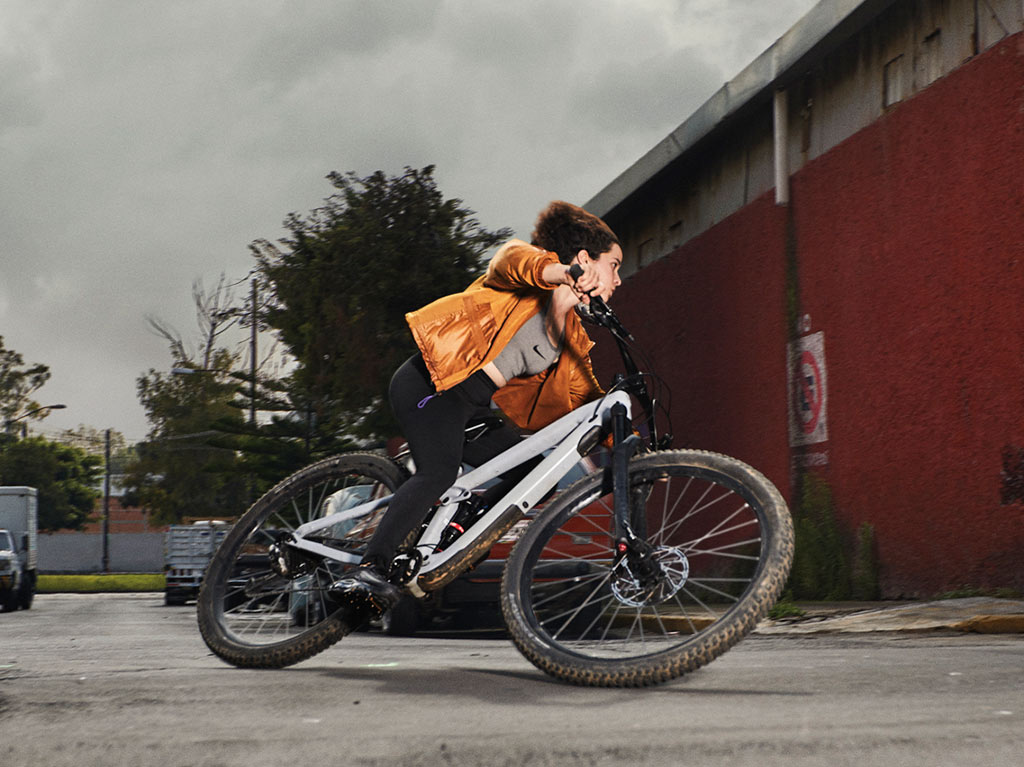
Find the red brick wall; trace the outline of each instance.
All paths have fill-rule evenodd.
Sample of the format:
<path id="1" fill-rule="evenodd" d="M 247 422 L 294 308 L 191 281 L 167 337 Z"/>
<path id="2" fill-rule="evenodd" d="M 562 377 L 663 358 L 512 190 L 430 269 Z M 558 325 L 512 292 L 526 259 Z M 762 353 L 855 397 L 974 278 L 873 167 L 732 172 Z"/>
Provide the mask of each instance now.
<path id="1" fill-rule="evenodd" d="M 963 585 L 1024 587 L 1024 503 L 1005 501 L 1004 453 L 1024 449 L 1024 35 L 1017 35 L 971 61 L 800 170 L 792 177 L 790 208 L 777 208 L 768 194 L 628 280 L 614 302 L 673 387 L 676 442 L 734 454 L 763 470 L 789 497 L 795 453 L 788 443 L 786 397 L 787 296 L 799 298 L 799 314 L 810 317 L 810 332 L 824 332 L 828 384 L 828 441 L 806 449 L 828 457 L 821 471 L 833 489 L 842 528 L 851 536 L 862 521 L 875 525 L 884 596 L 928 596 Z M 611 343 L 597 357 L 599 373 L 610 371 Z"/>
<path id="2" fill-rule="evenodd" d="M 166 526 L 150 525 L 149 511 L 136 507 L 126 507 L 121 504 L 121 498 L 111 496 L 110 503 L 109 533 L 136 533 L 161 532 L 167 530 Z M 103 498 L 96 501 L 92 521 L 80 532 L 91 533 L 102 533 Z"/>

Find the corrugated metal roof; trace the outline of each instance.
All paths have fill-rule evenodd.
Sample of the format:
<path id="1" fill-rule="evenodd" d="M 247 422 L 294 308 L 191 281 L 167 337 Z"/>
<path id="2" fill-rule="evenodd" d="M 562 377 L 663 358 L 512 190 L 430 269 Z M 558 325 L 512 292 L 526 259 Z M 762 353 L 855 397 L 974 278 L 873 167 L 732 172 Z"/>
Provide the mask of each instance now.
<path id="1" fill-rule="evenodd" d="M 876 17 L 897 0 L 822 0 L 785 34 L 717 92 L 684 122 L 589 201 L 584 207 L 598 216 L 606 216 L 705 138 L 749 108 L 771 98 L 772 93 L 798 79 L 818 61 Z"/>

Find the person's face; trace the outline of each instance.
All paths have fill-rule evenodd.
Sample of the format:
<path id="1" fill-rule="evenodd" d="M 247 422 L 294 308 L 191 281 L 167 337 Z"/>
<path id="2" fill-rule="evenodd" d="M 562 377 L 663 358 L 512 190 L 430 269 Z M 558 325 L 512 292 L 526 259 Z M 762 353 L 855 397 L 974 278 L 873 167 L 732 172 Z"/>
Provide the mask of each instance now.
<path id="1" fill-rule="evenodd" d="M 622 283 L 619 273 L 623 258 L 621 247 L 617 244 L 613 244 L 611 249 L 590 260 L 591 267 L 597 269 L 600 276 L 601 283 L 596 293 L 607 302 L 611 297 L 615 290 Z"/>

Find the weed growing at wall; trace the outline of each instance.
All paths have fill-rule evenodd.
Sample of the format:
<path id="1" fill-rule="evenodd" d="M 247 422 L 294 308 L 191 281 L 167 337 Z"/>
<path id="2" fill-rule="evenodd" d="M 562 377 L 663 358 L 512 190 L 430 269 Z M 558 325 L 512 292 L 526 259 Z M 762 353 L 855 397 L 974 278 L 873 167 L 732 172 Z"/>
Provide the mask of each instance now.
<path id="1" fill-rule="evenodd" d="M 874 526 L 868 523 L 864 523 L 858 528 L 854 564 L 852 575 L 852 597 L 857 600 L 874 600 L 879 598 L 880 594 L 878 571 L 878 563 L 876 547 Z"/>
<path id="2" fill-rule="evenodd" d="M 795 599 L 809 599 L 841 600 L 850 598 L 849 565 L 835 518 L 832 490 L 824 479 L 813 473 L 805 473 L 799 486 L 799 494 L 794 509 L 795 553 L 789 586 Z"/>
<path id="3" fill-rule="evenodd" d="M 878 598 L 878 569 L 873 526 L 866 523 L 861 525 L 852 544 L 840 528 L 836 517 L 833 494 L 827 480 L 815 473 L 806 472 L 799 478 L 797 498 L 793 510 L 796 544 L 793 567 L 786 592 L 791 598 L 801 600 L 870 600 Z"/>

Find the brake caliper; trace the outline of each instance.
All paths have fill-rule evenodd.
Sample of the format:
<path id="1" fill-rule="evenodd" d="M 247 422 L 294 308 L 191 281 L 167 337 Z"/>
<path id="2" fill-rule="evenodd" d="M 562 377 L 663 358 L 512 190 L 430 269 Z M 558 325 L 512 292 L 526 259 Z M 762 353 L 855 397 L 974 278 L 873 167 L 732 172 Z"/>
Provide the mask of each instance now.
<path id="1" fill-rule="evenodd" d="M 620 601 L 627 605 L 639 607 L 660 603 L 668 599 L 681 589 L 688 577 L 688 560 L 680 549 L 672 547 L 652 547 L 643 542 L 641 551 L 636 551 L 624 540 L 617 542 L 611 587 L 613 592 Z"/>

